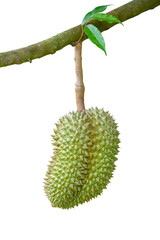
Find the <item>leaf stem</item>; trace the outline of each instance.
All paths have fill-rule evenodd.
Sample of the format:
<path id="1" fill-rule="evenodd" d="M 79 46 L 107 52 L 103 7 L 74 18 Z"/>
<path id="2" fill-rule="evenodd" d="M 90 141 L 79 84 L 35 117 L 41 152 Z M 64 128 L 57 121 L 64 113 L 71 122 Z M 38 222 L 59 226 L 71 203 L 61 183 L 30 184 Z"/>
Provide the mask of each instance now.
<path id="1" fill-rule="evenodd" d="M 83 36 L 84 32 L 84 27 L 82 26 L 81 25 L 82 31 L 81 35 L 79 39 L 76 43 L 77 45 L 79 43 Z"/>
<path id="2" fill-rule="evenodd" d="M 83 36 L 84 32 L 84 27 L 92 21 L 92 19 L 91 21 L 89 17 L 89 20 L 83 25 L 81 25 L 82 31 L 81 35 L 79 39 L 75 44 L 79 43 L 81 40 Z"/>

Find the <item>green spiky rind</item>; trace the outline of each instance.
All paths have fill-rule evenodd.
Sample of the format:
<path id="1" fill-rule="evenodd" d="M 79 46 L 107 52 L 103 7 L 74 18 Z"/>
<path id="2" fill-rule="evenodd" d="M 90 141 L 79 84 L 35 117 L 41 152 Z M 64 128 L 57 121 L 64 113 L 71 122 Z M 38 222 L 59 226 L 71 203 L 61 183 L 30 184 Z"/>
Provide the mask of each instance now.
<path id="1" fill-rule="evenodd" d="M 45 191 L 47 195 L 53 206 L 64 208 L 68 208 L 67 207 L 81 189 L 84 183 L 85 177 L 88 170 L 88 162 L 87 158 L 90 157 L 86 151 L 89 140 L 87 136 L 88 136 L 88 115 L 84 113 L 77 112 L 75 113 L 70 113 L 66 116 L 62 117 L 56 125 L 55 134 L 53 137 L 54 155 L 50 163 L 46 177 Z"/>
<path id="2" fill-rule="evenodd" d="M 63 208 L 71 208 L 81 203 L 81 204 L 94 198 L 101 194 L 109 182 L 115 168 L 116 155 L 118 154 L 119 137 L 119 133 L 117 129 L 117 125 L 110 114 L 102 109 L 95 108 L 91 108 L 82 112 L 71 112 L 60 119 L 56 126 L 55 133 L 53 136 L 54 154 L 47 171 L 45 182 L 45 191 L 53 206 Z"/>
<path id="3" fill-rule="evenodd" d="M 72 206 L 77 205 L 80 203 L 84 203 L 84 202 L 96 197 L 102 193 L 103 189 L 105 189 L 111 178 L 113 174 L 115 167 L 115 161 L 118 159 L 114 156 L 118 154 L 118 147 L 119 141 L 118 137 L 119 133 L 117 129 L 117 126 L 115 122 L 108 112 L 104 112 L 103 109 L 92 109 L 94 108 L 88 110 L 90 114 L 90 118 L 92 119 L 92 130 L 94 134 L 92 136 L 92 143 L 88 167 L 88 172 L 85 183 L 83 185 L 82 189 L 68 207 L 74 207 Z"/>

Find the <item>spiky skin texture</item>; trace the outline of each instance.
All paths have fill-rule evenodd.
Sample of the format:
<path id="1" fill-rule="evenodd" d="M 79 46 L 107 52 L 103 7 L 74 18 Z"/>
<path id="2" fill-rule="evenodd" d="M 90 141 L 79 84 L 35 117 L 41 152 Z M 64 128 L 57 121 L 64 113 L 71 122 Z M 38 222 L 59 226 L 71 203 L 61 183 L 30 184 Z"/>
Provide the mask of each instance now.
<path id="1" fill-rule="evenodd" d="M 117 125 L 111 115 L 102 109 L 95 108 L 91 108 L 87 110 L 72 112 L 62 117 L 56 125 L 56 129 L 54 131 L 53 139 L 54 151 L 54 155 L 51 160 L 46 175 L 44 188 L 47 196 L 53 207 L 57 207 L 65 209 L 71 208 L 97 197 L 106 187 L 109 182 L 115 168 L 116 155 L 118 154 L 119 142 L 119 133 L 117 129 Z"/>

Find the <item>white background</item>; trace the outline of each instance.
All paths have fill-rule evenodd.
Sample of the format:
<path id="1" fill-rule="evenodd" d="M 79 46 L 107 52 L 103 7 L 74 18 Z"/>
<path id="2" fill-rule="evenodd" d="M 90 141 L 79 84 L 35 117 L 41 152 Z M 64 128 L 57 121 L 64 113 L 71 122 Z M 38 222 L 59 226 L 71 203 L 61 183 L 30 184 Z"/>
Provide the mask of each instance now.
<path id="1" fill-rule="evenodd" d="M 52 153 L 51 136 L 53 132 L 54 124 L 60 116 L 76 109 L 74 91 L 75 76 L 74 67 L 74 47 L 68 46 L 54 55 L 50 55 L 33 61 L 32 65 L 28 63 L 6 67 L 0 69 L 0 222 L 0 240 L 33 240 L 66 239 L 75 240 L 89 239 L 114 240 L 121 239 L 125 240 L 160 239 L 160 186 L 160 83 L 159 61 L 160 51 L 159 45 L 160 41 L 159 27 L 160 19 L 160 6 L 124 23 L 124 27 L 119 25 L 103 33 L 106 43 L 107 57 L 88 40 L 83 43 L 83 64 L 84 78 L 86 90 L 85 95 L 86 108 L 93 106 L 102 107 L 113 115 L 119 125 L 121 143 L 116 170 L 107 190 L 99 197 L 87 203 L 69 210 L 63 210 L 56 208 L 52 208 L 44 193 L 43 186 L 43 179 Z M 6 0 L 1 2 L 0 26 L 0 52 L 20 48 L 41 41 L 79 24 L 86 13 L 99 5 L 114 3 L 110 10 L 126 3 L 127 1 L 77 1 L 29 0 L 25 2 L 20 0 Z"/>

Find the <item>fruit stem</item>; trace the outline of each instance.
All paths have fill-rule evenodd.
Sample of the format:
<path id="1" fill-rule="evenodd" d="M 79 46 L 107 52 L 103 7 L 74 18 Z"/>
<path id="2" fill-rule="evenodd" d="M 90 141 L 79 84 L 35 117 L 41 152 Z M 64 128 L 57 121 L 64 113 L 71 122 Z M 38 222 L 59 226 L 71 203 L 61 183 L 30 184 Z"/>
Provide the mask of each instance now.
<path id="1" fill-rule="evenodd" d="M 85 110 L 84 99 L 84 93 L 85 89 L 83 81 L 83 77 L 82 60 L 82 42 L 78 42 L 75 46 L 74 48 L 75 50 L 75 59 L 74 57 L 75 63 L 76 80 L 75 86 L 75 90 L 76 100 L 77 109 L 78 111 L 82 111 Z"/>

